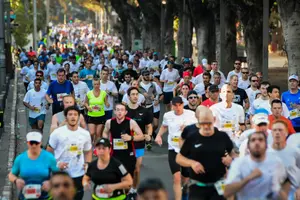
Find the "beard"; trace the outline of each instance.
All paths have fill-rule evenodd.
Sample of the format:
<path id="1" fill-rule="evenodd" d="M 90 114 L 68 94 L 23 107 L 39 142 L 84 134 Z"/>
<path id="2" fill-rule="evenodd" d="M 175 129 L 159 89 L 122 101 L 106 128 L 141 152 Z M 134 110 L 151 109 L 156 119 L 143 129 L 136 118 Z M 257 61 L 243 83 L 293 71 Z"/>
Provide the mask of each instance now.
<path id="1" fill-rule="evenodd" d="M 253 157 L 258 159 L 259 158 L 263 157 L 262 156 L 262 153 L 254 151 L 255 152 L 250 152 Z"/>

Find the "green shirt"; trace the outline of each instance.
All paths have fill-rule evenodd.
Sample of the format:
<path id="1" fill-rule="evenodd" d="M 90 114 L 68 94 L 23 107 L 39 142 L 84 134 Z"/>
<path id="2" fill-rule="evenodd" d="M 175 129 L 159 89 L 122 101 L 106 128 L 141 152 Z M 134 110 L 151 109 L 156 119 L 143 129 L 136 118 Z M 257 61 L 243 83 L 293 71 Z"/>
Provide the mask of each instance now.
<path id="1" fill-rule="evenodd" d="M 91 106 L 92 112 L 88 111 L 88 116 L 95 117 L 100 117 L 105 115 L 105 113 L 104 108 L 106 95 L 107 95 L 105 91 L 101 90 L 100 91 L 100 95 L 97 97 L 94 96 L 93 90 L 92 90 L 87 93 L 87 96 L 89 103 L 90 108 Z"/>
<path id="2" fill-rule="evenodd" d="M 55 58 L 57 63 L 61 64 L 62 62 L 62 57 L 60 56 L 58 57 L 57 55 Z"/>

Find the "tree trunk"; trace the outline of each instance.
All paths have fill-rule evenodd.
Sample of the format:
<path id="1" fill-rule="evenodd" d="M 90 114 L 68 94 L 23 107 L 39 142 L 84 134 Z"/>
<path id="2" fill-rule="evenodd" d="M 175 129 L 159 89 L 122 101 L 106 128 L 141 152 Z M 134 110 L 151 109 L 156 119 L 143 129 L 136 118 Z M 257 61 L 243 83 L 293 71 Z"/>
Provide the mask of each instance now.
<path id="1" fill-rule="evenodd" d="M 173 27 L 174 23 L 174 4 L 171 2 L 173 1 L 168 1 L 167 4 L 165 18 L 165 25 L 164 42 L 164 52 L 162 52 L 163 54 L 168 53 L 173 53 L 174 45 L 174 31 Z"/>
<path id="2" fill-rule="evenodd" d="M 129 49 L 131 45 L 129 32 L 128 21 L 129 20 L 122 20 L 121 18 L 122 30 L 121 34 L 122 36 L 122 40 L 123 48 L 124 50 L 128 50 Z"/>
<path id="3" fill-rule="evenodd" d="M 285 49 L 287 53 L 288 61 L 288 75 L 290 75 L 295 74 L 300 75 L 300 12 L 299 14 L 300 6 L 300 2 L 297 0 L 278 0 L 278 6 L 282 24 L 283 26 L 283 31 L 285 43 Z"/>
<path id="4" fill-rule="evenodd" d="M 25 14 L 25 18 L 28 19 L 29 15 L 28 17 L 29 7 L 29 0 L 24 0 L 24 8 Z"/>

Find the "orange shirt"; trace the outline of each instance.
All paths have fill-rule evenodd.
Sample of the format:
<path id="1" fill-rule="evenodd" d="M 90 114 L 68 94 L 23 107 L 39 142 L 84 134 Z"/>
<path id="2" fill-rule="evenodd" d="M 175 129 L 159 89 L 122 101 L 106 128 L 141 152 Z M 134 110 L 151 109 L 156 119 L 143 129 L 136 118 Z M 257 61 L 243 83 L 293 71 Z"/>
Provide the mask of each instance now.
<path id="1" fill-rule="evenodd" d="M 295 131 L 291 122 L 291 121 L 283 116 L 282 116 L 278 119 L 284 121 L 287 123 L 288 127 L 288 134 L 290 135 L 296 133 L 296 131 Z M 277 119 L 275 119 L 274 115 L 269 115 L 269 129 L 271 129 L 273 122 Z"/>

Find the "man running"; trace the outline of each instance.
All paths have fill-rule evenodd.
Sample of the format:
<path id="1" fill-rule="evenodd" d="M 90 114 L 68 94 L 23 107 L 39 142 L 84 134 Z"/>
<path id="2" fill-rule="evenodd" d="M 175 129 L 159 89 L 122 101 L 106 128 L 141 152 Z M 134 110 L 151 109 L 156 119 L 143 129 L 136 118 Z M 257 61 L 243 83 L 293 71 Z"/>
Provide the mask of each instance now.
<path id="1" fill-rule="evenodd" d="M 164 133 L 168 131 L 169 135 L 168 136 L 168 156 L 169 166 L 171 170 L 173 177 L 173 188 L 175 196 L 175 200 L 181 200 L 182 196 L 181 184 L 182 180 L 185 184 L 187 181 L 187 174 L 184 170 L 182 174 L 185 177 L 181 178 L 181 170 L 180 166 L 175 162 L 176 156 L 180 150 L 180 145 L 179 140 L 181 136 L 182 131 L 184 127 L 197 122 L 194 111 L 183 109 L 184 105 L 181 97 L 174 97 L 172 100 L 172 110 L 164 114 L 162 125 L 156 137 L 155 141 L 158 145 L 162 146 L 162 137 Z"/>
<path id="2" fill-rule="evenodd" d="M 70 175 L 73 179 L 77 192 L 74 200 L 81 200 L 84 194 L 82 182 L 83 177 L 85 173 L 85 164 L 92 162 L 92 145 L 91 140 L 90 133 L 83 128 L 79 127 L 78 123 L 80 116 L 80 111 L 76 106 L 72 106 L 65 109 L 64 113 L 66 118 L 66 125 L 56 129 L 50 136 L 49 143 L 47 150 L 53 153 L 58 163 L 58 167 L 62 170 L 66 170 Z"/>
<path id="3" fill-rule="evenodd" d="M 112 156 L 118 158 L 125 167 L 132 177 L 134 177 L 134 173 L 136 164 L 136 154 L 134 146 L 134 142 L 138 141 L 142 141 L 145 139 L 143 133 L 140 128 L 138 124 L 133 120 L 127 117 L 126 118 L 127 111 L 125 105 L 121 104 L 116 104 L 115 109 L 115 113 L 116 117 L 106 121 L 105 126 L 103 133 L 103 138 L 109 138 L 112 142 Z"/>
<path id="4" fill-rule="evenodd" d="M 227 198 L 231 196 L 237 196 L 236 200 L 253 199 L 286 199 L 287 196 L 281 187 L 281 185 L 286 178 L 286 171 L 283 164 L 278 157 L 266 154 L 267 146 L 267 139 L 265 134 L 261 132 L 255 132 L 249 136 L 248 147 L 250 151 L 250 155 L 244 156 L 246 157 L 236 158 L 229 169 L 229 173 L 226 180 L 225 185 L 224 197 Z"/>
<path id="5" fill-rule="evenodd" d="M 197 107 L 198 107 L 199 103 L 199 98 L 196 91 L 192 90 L 190 92 L 189 90 L 187 97 L 188 101 L 188 105 L 184 106 L 184 109 L 190 110 L 195 112 Z"/>
<path id="6" fill-rule="evenodd" d="M 133 87 L 132 87 L 128 89 L 127 93 L 129 97 L 130 102 L 127 106 L 127 112 L 126 116 L 136 121 L 143 133 L 146 140 L 150 141 L 152 137 L 152 118 L 148 116 L 150 116 L 149 110 L 141 106 L 139 106 L 138 101 L 138 96 L 139 92 L 137 88 Z M 129 198 L 136 198 L 137 194 L 136 190 L 138 185 L 140 181 L 140 171 L 142 163 L 142 160 L 145 153 L 145 141 L 141 141 L 139 142 L 135 142 L 134 145 L 137 159 L 136 164 L 132 189 L 129 193 Z"/>

